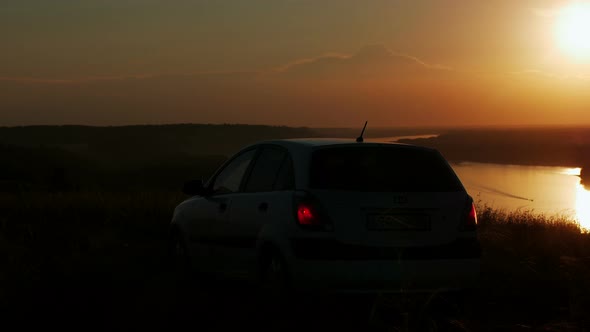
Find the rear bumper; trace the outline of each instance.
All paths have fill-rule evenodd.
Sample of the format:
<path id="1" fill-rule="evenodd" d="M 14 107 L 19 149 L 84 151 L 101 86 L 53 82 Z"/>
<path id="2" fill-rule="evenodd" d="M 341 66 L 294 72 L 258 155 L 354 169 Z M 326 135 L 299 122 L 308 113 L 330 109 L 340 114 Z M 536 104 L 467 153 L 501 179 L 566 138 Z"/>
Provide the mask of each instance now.
<path id="1" fill-rule="evenodd" d="M 351 260 L 341 261 L 309 260 L 295 259 L 289 264 L 293 285 L 296 289 L 307 290 L 321 290 L 343 292 L 382 293 L 413 293 L 454 291 L 477 287 L 480 275 L 480 258 L 466 259 L 407 260 Z"/>
<path id="2" fill-rule="evenodd" d="M 392 261 L 419 260 L 462 259 L 472 259 L 481 257 L 481 249 L 479 241 L 474 237 L 472 238 L 461 238 L 451 242 L 443 244 L 430 246 L 404 247 L 398 247 L 390 246 L 384 247 L 363 245 L 344 243 L 334 239 L 312 238 L 301 238 L 291 239 L 291 248 L 294 256 L 300 259 L 311 260 L 388 260 Z"/>

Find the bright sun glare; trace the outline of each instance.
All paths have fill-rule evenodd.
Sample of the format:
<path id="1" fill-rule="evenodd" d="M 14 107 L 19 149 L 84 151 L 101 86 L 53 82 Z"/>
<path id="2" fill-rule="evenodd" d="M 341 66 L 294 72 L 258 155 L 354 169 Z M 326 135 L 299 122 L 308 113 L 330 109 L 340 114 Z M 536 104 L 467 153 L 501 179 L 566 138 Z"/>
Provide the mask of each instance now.
<path id="1" fill-rule="evenodd" d="M 571 56 L 578 58 L 590 59 L 590 3 L 575 3 L 564 8 L 557 14 L 557 23 L 556 32 L 558 45 L 562 50 Z"/>

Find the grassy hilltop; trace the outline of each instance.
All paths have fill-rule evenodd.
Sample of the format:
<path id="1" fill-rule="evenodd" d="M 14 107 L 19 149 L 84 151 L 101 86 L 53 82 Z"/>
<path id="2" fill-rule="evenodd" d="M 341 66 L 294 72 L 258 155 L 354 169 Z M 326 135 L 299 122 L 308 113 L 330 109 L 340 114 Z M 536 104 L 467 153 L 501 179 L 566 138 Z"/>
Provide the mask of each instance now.
<path id="1" fill-rule="evenodd" d="M 319 136 L 335 136 L 334 131 L 303 128 L 252 126 L 177 125 L 172 126 L 92 127 L 75 126 L 0 128 L 0 253 L 0 309 L 6 320 L 33 321 L 85 329 L 169 329 L 171 325 L 193 326 L 208 323 L 227 330 L 259 325 L 260 321 L 269 318 L 255 304 L 256 297 L 250 293 L 203 290 L 197 283 L 183 284 L 166 265 L 165 249 L 168 225 L 174 206 L 185 198 L 179 191 L 184 180 L 209 176 L 229 154 L 245 144 L 262 139 Z M 471 309 L 447 319 L 456 331 L 536 331 L 581 331 L 590 325 L 590 235 L 581 232 L 578 226 L 566 218 L 522 212 L 499 211 L 479 206 L 479 233 L 483 248 L 481 291 L 472 300 Z M 581 130 L 578 134 L 568 137 L 553 131 L 526 136 L 518 133 L 442 132 L 441 138 L 411 142 L 439 147 L 449 159 L 522 163 L 533 160 L 543 162 L 543 150 L 548 155 L 560 150 L 560 162 L 576 167 L 573 151 L 587 148 L 587 131 Z M 287 317 L 287 323 L 299 328 L 384 331 L 395 329 L 401 319 L 400 312 L 385 301 L 373 301 L 367 309 L 359 308 L 357 303 L 339 301 L 308 303 L 294 308 L 296 314 Z M 406 135 L 410 133 L 393 130 L 382 136 Z M 547 137 L 553 137 L 554 145 L 546 145 Z"/>

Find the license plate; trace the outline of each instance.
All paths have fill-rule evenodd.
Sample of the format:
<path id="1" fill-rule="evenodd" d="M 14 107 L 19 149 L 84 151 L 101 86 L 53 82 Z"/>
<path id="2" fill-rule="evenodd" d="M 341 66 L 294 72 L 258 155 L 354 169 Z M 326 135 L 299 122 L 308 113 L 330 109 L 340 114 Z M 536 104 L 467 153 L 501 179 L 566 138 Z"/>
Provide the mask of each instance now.
<path id="1" fill-rule="evenodd" d="M 400 230 L 423 231 L 430 230 L 430 216 L 422 214 L 372 214 L 367 216 L 367 228 L 370 230 Z"/>

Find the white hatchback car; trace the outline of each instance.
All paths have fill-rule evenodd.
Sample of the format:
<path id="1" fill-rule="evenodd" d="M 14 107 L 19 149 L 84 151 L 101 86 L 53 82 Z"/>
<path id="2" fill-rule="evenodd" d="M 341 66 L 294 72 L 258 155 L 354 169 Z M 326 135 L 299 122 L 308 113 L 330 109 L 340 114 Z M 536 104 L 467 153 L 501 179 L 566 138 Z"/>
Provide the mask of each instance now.
<path id="1" fill-rule="evenodd" d="M 475 285 L 478 279 L 481 252 L 476 233 L 477 218 L 472 200 L 451 167 L 438 151 L 429 148 L 393 143 L 359 143 L 352 140 L 293 139 L 262 142 L 246 147 L 221 166 L 205 185 L 198 181 L 187 182 L 184 192 L 194 196 L 176 206 L 171 225 L 171 249 L 194 269 L 221 277 L 257 280 L 272 286 L 343 291 L 378 292 L 427 292 L 465 289 Z"/>

